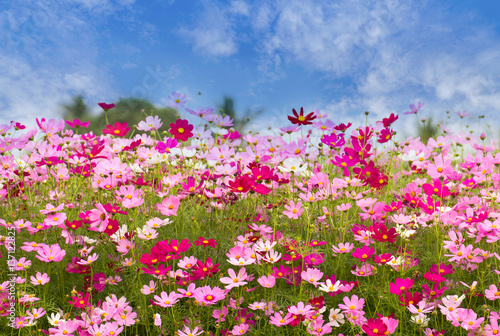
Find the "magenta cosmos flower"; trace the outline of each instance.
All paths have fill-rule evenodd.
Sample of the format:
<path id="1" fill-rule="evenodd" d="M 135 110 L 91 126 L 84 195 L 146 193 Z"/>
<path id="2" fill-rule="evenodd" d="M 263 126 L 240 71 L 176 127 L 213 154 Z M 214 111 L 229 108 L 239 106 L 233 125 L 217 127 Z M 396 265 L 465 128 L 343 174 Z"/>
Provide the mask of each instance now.
<path id="1" fill-rule="evenodd" d="M 130 127 L 126 127 L 128 126 L 127 122 L 122 123 L 118 122 L 114 122 L 116 123 L 112 126 L 113 125 L 106 125 L 106 129 L 103 129 L 103 134 L 108 134 L 120 137 L 124 137 L 130 130 Z"/>
<path id="2" fill-rule="evenodd" d="M 187 120 L 183 119 L 178 119 L 175 123 L 171 123 L 169 132 L 173 135 L 175 139 L 183 141 L 187 141 L 189 138 L 193 136 L 192 130 L 194 129 L 194 126 L 190 124 Z"/>
<path id="3" fill-rule="evenodd" d="M 394 283 L 389 283 L 390 291 L 391 293 L 396 295 L 400 295 L 407 291 L 414 285 L 414 281 L 410 278 L 403 279 L 401 278 L 397 278 Z"/>
<path id="4" fill-rule="evenodd" d="M 90 121 L 84 122 L 83 122 L 78 119 L 75 119 L 72 121 L 67 120 L 65 121 L 68 126 L 72 128 L 76 128 L 83 127 L 87 128 L 90 124 Z"/>

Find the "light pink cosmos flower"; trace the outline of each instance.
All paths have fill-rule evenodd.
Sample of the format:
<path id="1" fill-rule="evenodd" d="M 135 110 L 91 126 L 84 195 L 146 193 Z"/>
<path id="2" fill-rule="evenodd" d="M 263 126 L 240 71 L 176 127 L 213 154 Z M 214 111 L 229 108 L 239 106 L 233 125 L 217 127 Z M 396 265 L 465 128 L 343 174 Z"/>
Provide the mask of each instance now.
<path id="1" fill-rule="evenodd" d="M 495 300 L 500 299 L 500 292 L 496 285 L 493 285 L 493 284 L 488 287 L 490 288 L 485 290 L 485 295 L 487 299 L 491 300 Z"/>
<path id="2" fill-rule="evenodd" d="M 156 288 L 156 283 L 152 280 L 151 279 L 149 286 L 144 284 L 140 291 L 145 295 L 148 295 L 154 292 Z"/>
<path id="3" fill-rule="evenodd" d="M 158 115 L 154 116 L 150 116 L 146 117 L 145 121 L 142 121 L 138 123 L 137 128 L 138 130 L 143 131 L 151 131 L 159 129 L 163 124 Z"/>
<path id="4" fill-rule="evenodd" d="M 263 287 L 268 288 L 273 288 L 276 282 L 276 278 L 274 276 L 270 275 L 268 276 L 263 276 L 261 277 L 257 280 L 259 284 Z"/>
<path id="5" fill-rule="evenodd" d="M 195 336 L 199 335 L 203 333 L 203 330 L 198 327 L 195 327 L 195 328 L 191 330 L 189 327 L 185 326 L 184 326 L 183 330 L 177 330 L 179 336 Z"/>
<path id="6" fill-rule="evenodd" d="M 45 215 L 49 214 L 53 212 L 62 211 L 60 210 L 64 209 L 65 204 L 63 203 L 56 207 L 54 206 L 50 203 L 48 203 L 45 209 L 41 209 L 40 212 L 41 213 Z"/>
<path id="7" fill-rule="evenodd" d="M 349 253 L 354 248 L 354 244 L 348 242 L 346 243 L 340 243 L 338 247 L 337 247 L 334 245 L 332 245 L 332 251 L 335 253 Z"/>
<path id="8" fill-rule="evenodd" d="M 270 319 L 269 323 L 278 327 L 289 324 L 290 322 L 294 320 L 292 316 L 287 317 L 283 317 L 281 313 L 276 312 L 273 316 L 270 317 Z"/>
<path id="9" fill-rule="evenodd" d="M 244 280 L 246 280 L 248 276 L 244 267 L 242 267 L 239 271 L 237 276 L 233 269 L 229 269 L 228 271 L 229 277 L 224 277 L 220 279 L 221 282 L 227 286 L 224 287 L 228 290 L 229 290 L 234 287 L 239 287 L 244 285 L 248 282 Z"/>
<path id="10" fill-rule="evenodd" d="M 297 219 L 300 217 L 304 210 L 302 208 L 302 203 L 299 202 L 298 201 L 296 205 L 293 201 L 290 201 L 289 205 L 285 205 L 285 208 L 289 211 L 283 211 L 283 215 L 284 214 L 290 218 L 293 219 Z"/>
<path id="11" fill-rule="evenodd" d="M 81 260 L 77 262 L 77 264 L 82 265 L 89 265 L 91 264 L 99 258 L 98 254 L 97 253 L 93 253 L 91 256 L 87 257 L 87 260 Z"/>
<path id="12" fill-rule="evenodd" d="M 42 261 L 47 262 L 60 262 L 66 254 L 66 251 L 61 249 L 58 244 L 54 244 L 50 246 L 44 244 L 42 247 L 37 250 L 38 255 L 34 256 L 37 258 Z"/>
<path id="13" fill-rule="evenodd" d="M 38 273 L 37 271 L 36 276 L 37 277 L 33 276 L 30 277 L 31 281 L 30 281 L 34 286 L 43 285 L 49 282 L 50 280 L 50 278 L 46 273 L 42 274 L 39 271 Z"/>
<path id="14" fill-rule="evenodd" d="M 301 271 L 301 278 L 305 281 L 306 281 L 312 284 L 313 284 L 316 288 L 319 282 L 319 281 L 323 276 L 325 274 L 318 269 L 314 268 L 309 268 L 305 271 Z"/>

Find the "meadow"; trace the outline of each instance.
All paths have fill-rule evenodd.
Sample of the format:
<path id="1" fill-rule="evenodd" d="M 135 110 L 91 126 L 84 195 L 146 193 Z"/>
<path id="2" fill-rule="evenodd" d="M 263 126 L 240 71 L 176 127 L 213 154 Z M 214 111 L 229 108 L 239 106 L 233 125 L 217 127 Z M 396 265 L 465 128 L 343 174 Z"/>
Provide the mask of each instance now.
<path id="1" fill-rule="evenodd" d="M 162 121 L 156 116 L 146 116 L 137 126 L 119 122 L 107 125 L 100 136 L 84 131 L 89 124 L 78 120 L 37 119 L 37 128 L 29 129 L 17 122 L 0 126 L 0 335 L 77 335 L 92 336 L 125 335 L 365 335 L 499 335 L 500 304 L 499 203 L 500 159 L 497 144 L 490 136 L 466 131 L 454 134 L 442 126 L 437 136 L 423 143 L 420 138 L 396 141 L 393 124 L 418 114 L 421 104 L 400 116 L 392 114 L 375 121 L 367 113 L 365 125 L 355 125 L 316 113 L 295 109 L 279 128 L 243 135 L 231 128 L 233 120 L 210 109 L 184 110 L 199 119 L 197 127 L 184 118 L 170 124 L 170 131 L 159 134 Z M 113 113 L 113 104 L 100 104 L 107 115 Z M 179 111 L 184 103 L 177 97 Z"/>

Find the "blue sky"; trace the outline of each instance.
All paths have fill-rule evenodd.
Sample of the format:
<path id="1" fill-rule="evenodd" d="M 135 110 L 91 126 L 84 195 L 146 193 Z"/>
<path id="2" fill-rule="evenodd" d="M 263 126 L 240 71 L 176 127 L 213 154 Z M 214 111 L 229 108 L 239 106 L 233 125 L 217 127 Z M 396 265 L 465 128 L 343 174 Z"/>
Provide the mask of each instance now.
<path id="1" fill-rule="evenodd" d="M 373 119 L 407 111 L 410 103 L 424 102 L 421 115 L 445 121 L 444 111 L 468 111 L 473 117 L 484 113 L 495 127 L 500 104 L 500 3 L 496 1 L 446 1 L 350 0 L 328 1 L 311 0 L 265 1 L 226 0 L 222 1 L 98 0 L 0 1 L 0 124 L 14 119 L 33 125 L 35 117 L 57 117 L 60 103 L 68 103 L 73 95 L 81 93 L 97 113 L 97 102 L 112 102 L 122 97 L 138 96 L 150 100 L 159 106 L 167 104 L 168 96 L 175 90 L 188 95 L 190 108 L 216 106 L 227 94 L 235 99 L 237 111 L 242 114 L 249 110 L 263 108 L 265 112 L 255 121 L 256 127 L 287 124 L 285 117 L 294 108 L 318 109 L 327 113 L 334 122 L 364 121 L 364 111 L 370 111 Z"/>

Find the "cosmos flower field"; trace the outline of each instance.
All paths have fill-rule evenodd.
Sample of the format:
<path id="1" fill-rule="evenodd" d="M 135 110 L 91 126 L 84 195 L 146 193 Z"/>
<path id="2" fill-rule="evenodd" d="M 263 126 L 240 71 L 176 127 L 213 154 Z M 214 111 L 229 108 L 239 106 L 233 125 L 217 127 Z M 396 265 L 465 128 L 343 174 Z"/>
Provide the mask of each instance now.
<path id="1" fill-rule="evenodd" d="M 138 125 L 108 124 L 100 137 L 85 131 L 88 124 L 78 120 L 37 119 L 37 128 L 29 129 L 16 121 L 0 126 L 0 335 L 176 335 L 183 336 L 206 335 L 499 335 L 500 304 L 499 155 L 496 142 L 470 132 L 454 134 L 445 128 L 425 144 L 418 138 L 396 141 L 395 124 L 416 116 L 422 104 L 399 116 L 392 114 L 375 121 L 368 114 L 366 125 L 356 125 L 303 109 L 293 110 L 279 128 L 243 135 L 231 128 L 233 120 L 209 108 L 186 109 L 184 97 L 176 93 L 171 100 L 181 115 L 197 116 L 197 123 L 179 117 L 167 133 L 157 133 L 163 122 L 156 116 L 147 116 Z M 101 103 L 101 107 L 111 116 L 114 105 Z M 457 118 L 467 117 L 459 111 Z"/>

